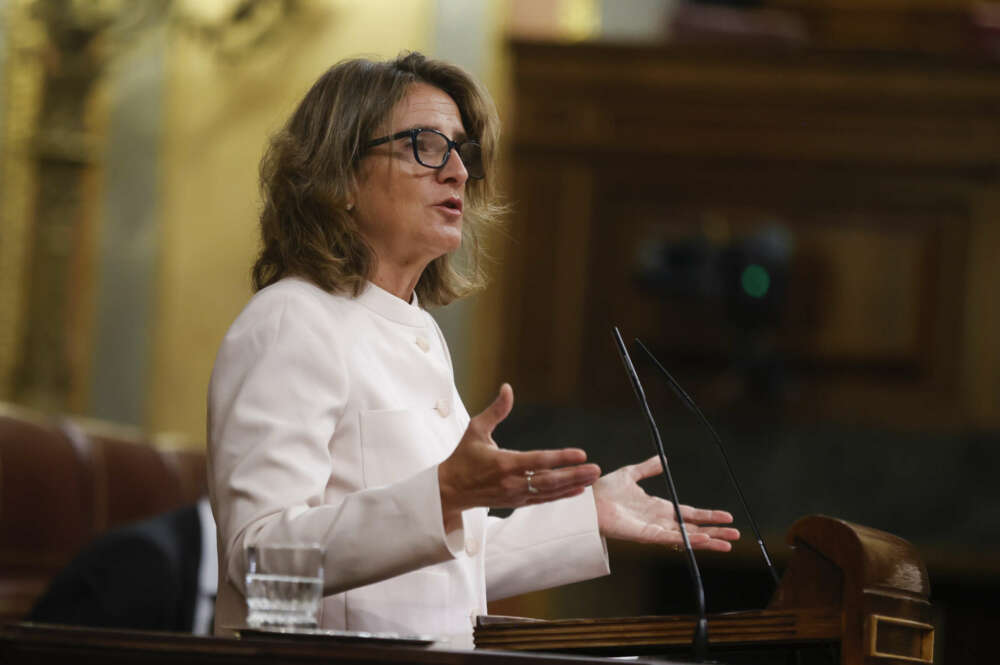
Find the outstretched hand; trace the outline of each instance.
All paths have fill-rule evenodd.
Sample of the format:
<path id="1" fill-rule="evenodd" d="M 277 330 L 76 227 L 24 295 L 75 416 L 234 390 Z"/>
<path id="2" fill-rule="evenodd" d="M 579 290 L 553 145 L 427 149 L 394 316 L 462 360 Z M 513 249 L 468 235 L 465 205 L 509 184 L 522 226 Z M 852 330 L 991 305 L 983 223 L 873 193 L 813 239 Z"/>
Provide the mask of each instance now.
<path id="1" fill-rule="evenodd" d="M 511 508 L 579 495 L 600 477 L 600 468 L 594 464 L 586 464 L 586 452 L 576 448 L 522 452 L 501 449 L 491 437 L 495 427 L 508 416 L 513 406 L 513 392 L 509 384 L 504 383 L 493 403 L 470 421 L 468 428 L 452 455 L 438 466 L 438 475 L 445 528 L 448 532 L 460 525 L 461 511 L 474 507 Z"/>
<path id="2" fill-rule="evenodd" d="M 637 484 L 639 480 L 661 474 L 662 466 L 658 457 L 652 457 L 639 464 L 625 466 L 599 479 L 593 486 L 600 532 L 608 538 L 678 546 L 683 543 L 672 502 L 649 495 Z M 732 523 L 734 517 L 726 511 L 701 509 L 681 505 L 681 513 L 692 548 L 719 551 L 730 551 L 731 542 L 741 537 L 737 529 L 716 525 Z"/>

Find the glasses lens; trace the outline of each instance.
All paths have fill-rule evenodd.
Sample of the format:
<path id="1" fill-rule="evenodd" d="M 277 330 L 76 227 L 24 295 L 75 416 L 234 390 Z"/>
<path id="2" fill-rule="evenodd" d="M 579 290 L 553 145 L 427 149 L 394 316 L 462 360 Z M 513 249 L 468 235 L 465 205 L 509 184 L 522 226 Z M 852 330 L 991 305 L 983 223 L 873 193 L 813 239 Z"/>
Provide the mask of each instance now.
<path id="1" fill-rule="evenodd" d="M 481 146 L 477 143 L 472 141 L 465 141 L 458 148 L 459 155 L 470 177 L 480 179 L 484 177 L 484 171 Z"/>
<path id="2" fill-rule="evenodd" d="M 447 139 L 443 136 L 433 131 L 420 131 L 415 137 L 418 160 L 425 166 L 432 168 L 438 168 L 443 166 L 449 149 Z"/>

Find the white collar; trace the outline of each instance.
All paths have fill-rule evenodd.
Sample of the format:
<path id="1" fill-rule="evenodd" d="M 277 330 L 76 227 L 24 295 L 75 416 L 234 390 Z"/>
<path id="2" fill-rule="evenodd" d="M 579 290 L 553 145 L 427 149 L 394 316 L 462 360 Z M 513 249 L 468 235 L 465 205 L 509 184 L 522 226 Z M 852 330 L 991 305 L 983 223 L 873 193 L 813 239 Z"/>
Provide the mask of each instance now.
<path id="1" fill-rule="evenodd" d="M 425 327 L 427 314 L 419 305 L 418 299 L 415 290 L 412 296 L 411 302 L 408 303 L 371 282 L 368 282 L 361 294 L 355 299 L 360 303 L 376 313 L 395 322 L 414 327 Z"/>

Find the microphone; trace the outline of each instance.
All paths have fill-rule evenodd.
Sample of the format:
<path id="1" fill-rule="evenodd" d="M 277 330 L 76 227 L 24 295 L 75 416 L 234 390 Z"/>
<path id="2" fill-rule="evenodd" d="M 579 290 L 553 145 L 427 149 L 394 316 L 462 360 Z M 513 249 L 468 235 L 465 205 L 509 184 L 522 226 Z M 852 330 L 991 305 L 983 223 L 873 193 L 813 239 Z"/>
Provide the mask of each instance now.
<path id="1" fill-rule="evenodd" d="M 731 481 L 736 490 L 744 511 L 749 521 L 764 561 L 776 588 L 780 585 L 780 578 L 772 562 L 767 548 L 761 533 L 748 505 L 720 437 L 696 403 L 659 361 L 640 339 L 636 338 L 636 342 L 649 357 L 667 380 L 670 387 L 679 400 L 689 409 L 710 432 L 723 459 Z"/>
<path id="2" fill-rule="evenodd" d="M 682 538 L 695 593 L 698 615 L 693 641 L 693 645 L 696 662 L 704 663 L 707 654 L 708 638 L 707 617 L 704 588 L 699 568 L 687 534 L 674 481 L 668 463 L 660 434 L 639 378 L 618 328 L 614 326 L 613 333 L 620 356 L 631 381 L 637 399 L 642 409 L 650 428 L 651 436 L 662 466 Z"/>

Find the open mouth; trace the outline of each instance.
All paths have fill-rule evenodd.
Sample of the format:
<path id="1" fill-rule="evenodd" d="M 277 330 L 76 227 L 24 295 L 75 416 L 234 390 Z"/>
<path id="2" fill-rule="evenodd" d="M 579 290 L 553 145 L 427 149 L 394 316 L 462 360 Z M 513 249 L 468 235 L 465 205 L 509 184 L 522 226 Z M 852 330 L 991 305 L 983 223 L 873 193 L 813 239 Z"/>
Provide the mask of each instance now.
<path id="1" fill-rule="evenodd" d="M 463 206 L 461 199 L 457 197 L 450 197 L 438 203 L 437 205 L 454 211 L 460 213 L 462 212 Z"/>

